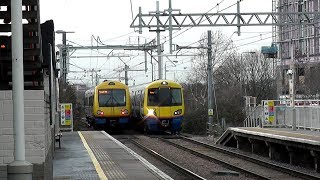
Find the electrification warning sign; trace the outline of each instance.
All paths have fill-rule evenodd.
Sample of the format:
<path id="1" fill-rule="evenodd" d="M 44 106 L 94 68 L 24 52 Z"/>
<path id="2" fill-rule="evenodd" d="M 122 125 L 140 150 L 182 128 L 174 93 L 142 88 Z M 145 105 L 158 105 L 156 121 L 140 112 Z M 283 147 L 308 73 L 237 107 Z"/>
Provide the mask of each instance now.
<path id="1" fill-rule="evenodd" d="M 64 104 L 60 104 L 61 116 L 61 125 L 71 126 L 70 125 L 72 124 L 73 120 L 72 108 L 72 104 L 70 103 L 66 103 Z"/>
<path id="2" fill-rule="evenodd" d="M 208 109 L 208 114 L 209 116 L 213 116 L 213 109 Z"/>
<path id="3" fill-rule="evenodd" d="M 265 121 L 270 121 L 268 122 L 273 123 L 275 119 L 274 103 L 274 101 L 264 101 L 264 117 Z"/>

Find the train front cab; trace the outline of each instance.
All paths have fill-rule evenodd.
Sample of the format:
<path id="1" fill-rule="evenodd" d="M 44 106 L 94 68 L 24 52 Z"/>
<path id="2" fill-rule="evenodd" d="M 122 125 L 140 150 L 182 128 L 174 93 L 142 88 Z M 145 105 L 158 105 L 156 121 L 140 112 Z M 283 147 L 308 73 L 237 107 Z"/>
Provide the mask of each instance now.
<path id="1" fill-rule="evenodd" d="M 149 112 L 144 118 L 144 131 L 147 132 L 156 133 L 158 132 L 169 131 L 173 134 L 179 134 L 182 128 L 183 116 L 179 116 L 171 117 L 170 116 L 166 117 L 162 117 L 160 118 L 155 115 L 154 116 L 154 112 L 156 115 L 158 111 L 161 115 L 165 114 L 160 112 L 167 108 L 163 107 L 161 108 L 151 107 L 151 111 L 150 109 Z M 173 112 L 175 111 L 170 111 L 169 109 L 169 112 Z M 161 109 L 163 110 L 158 110 Z"/>
<path id="2" fill-rule="evenodd" d="M 115 82 L 107 82 L 108 84 L 107 86 L 103 83 L 95 88 L 93 107 L 93 126 L 98 129 L 113 129 L 117 128 L 124 129 L 129 127 L 130 121 L 130 115 L 131 111 L 129 91 L 127 87 L 121 83 Z"/>
<path id="3" fill-rule="evenodd" d="M 177 134 L 181 132 L 184 112 L 184 105 L 183 94 L 181 85 L 173 82 L 161 81 L 162 82 L 157 82 L 153 85 L 149 86 L 145 91 L 145 96 L 144 103 L 145 101 L 144 112 L 145 116 L 144 117 L 144 131 L 155 132 L 169 131 L 173 134 Z"/>

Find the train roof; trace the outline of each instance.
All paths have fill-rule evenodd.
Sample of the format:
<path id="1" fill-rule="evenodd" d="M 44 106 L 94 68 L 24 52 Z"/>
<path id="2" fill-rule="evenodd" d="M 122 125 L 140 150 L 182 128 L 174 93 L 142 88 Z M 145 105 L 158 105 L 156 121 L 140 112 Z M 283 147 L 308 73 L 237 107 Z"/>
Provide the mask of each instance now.
<path id="1" fill-rule="evenodd" d="M 85 92 L 85 97 L 88 97 L 93 96 L 94 92 L 96 88 L 101 89 L 117 89 L 121 88 L 124 89 L 128 89 L 128 86 L 118 81 L 110 81 L 106 80 L 104 81 L 95 87 L 90 89 Z"/>
<path id="2" fill-rule="evenodd" d="M 178 83 L 174 81 L 170 80 L 157 80 L 152 82 L 147 86 L 146 87 L 146 88 L 150 88 L 162 86 L 169 86 L 175 88 L 182 88 L 182 86 Z"/>
<path id="3" fill-rule="evenodd" d="M 128 89 L 128 86 L 122 83 L 123 82 L 116 81 L 112 81 L 106 80 L 104 81 L 95 87 L 96 88 L 101 89 L 105 88 L 114 89 L 122 88 L 124 89 Z"/>
<path id="4" fill-rule="evenodd" d="M 134 86 L 130 86 L 130 90 L 141 90 L 147 88 L 147 89 L 150 88 L 156 88 L 160 86 L 169 86 L 175 88 L 182 88 L 182 86 L 178 83 L 174 81 L 170 80 L 158 80 L 148 83 L 138 85 Z"/>

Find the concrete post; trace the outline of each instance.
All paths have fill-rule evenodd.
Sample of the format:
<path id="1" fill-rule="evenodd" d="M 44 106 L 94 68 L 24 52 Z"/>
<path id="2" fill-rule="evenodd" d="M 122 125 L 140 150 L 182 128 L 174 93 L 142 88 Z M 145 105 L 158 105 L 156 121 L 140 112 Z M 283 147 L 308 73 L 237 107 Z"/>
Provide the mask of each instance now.
<path id="1" fill-rule="evenodd" d="M 13 113 L 13 120 L 14 142 L 14 161 L 8 165 L 8 180 L 32 180 L 32 175 L 33 167 L 31 163 L 25 161 L 25 139 L 24 116 L 24 82 L 23 59 L 23 37 L 22 14 L 22 0 L 11 0 L 11 15 L 12 47 L 12 83 Z"/>

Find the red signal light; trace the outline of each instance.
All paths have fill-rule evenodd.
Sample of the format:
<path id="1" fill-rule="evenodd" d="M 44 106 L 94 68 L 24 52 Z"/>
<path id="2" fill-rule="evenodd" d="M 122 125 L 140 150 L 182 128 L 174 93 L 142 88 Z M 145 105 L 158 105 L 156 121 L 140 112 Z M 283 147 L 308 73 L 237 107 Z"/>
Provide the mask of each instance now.
<path id="1" fill-rule="evenodd" d="M 7 47 L 3 44 L 1 44 L 0 48 L 3 49 L 5 49 Z"/>

